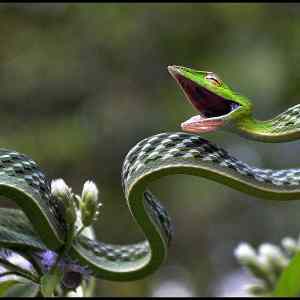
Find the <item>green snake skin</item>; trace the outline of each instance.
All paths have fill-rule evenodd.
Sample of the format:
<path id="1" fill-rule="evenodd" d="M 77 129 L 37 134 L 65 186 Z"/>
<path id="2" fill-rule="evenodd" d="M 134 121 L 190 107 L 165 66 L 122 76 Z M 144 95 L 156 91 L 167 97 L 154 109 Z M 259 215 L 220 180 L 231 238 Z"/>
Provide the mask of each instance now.
<path id="1" fill-rule="evenodd" d="M 155 197 L 148 189 L 149 183 L 163 176 L 174 174 L 185 174 L 204 177 L 229 186 L 240 191 L 266 199 L 291 200 L 300 198 L 300 169 L 275 170 L 254 168 L 229 155 L 225 150 L 196 135 L 179 132 L 173 133 L 163 133 L 144 139 L 131 149 L 124 160 L 122 175 L 122 181 L 126 200 L 130 211 L 143 232 L 147 240 L 140 243 L 128 245 L 113 245 L 89 239 L 83 236 L 75 241 L 70 251 L 70 256 L 89 268 L 96 277 L 112 280 L 132 280 L 141 278 L 157 269 L 165 258 L 172 238 L 172 225 L 167 212 Z M 14 151 L 0 150 L 0 194 L 16 202 L 21 210 L 0 208 L 0 247 L 14 249 L 47 249 L 58 250 L 63 244 L 65 233 L 63 210 L 57 200 L 51 197 L 49 181 L 35 163 L 29 158 Z"/>
<path id="2" fill-rule="evenodd" d="M 287 132 L 298 131 L 300 127 L 300 104 L 297 105 L 292 107 L 277 116 L 271 120 L 270 119 L 271 126 L 269 126 L 270 130 L 271 133 L 276 134 L 282 133 L 286 134 Z"/>

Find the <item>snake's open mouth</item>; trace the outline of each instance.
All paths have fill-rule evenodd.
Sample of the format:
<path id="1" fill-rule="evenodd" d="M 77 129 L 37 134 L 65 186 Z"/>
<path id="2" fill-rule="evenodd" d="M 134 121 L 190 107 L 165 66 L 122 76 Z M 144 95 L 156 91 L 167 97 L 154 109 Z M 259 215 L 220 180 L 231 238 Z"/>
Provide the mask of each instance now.
<path id="1" fill-rule="evenodd" d="M 205 132 L 212 131 L 216 129 L 224 124 L 224 120 L 227 116 L 240 107 L 240 105 L 230 100 L 224 98 L 195 83 L 195 82 L 183 76 L 180 72 L 176 66 L 169 66 L 168 69 L 170 73 L 178 83 L 182 89 L 187 98 L 198 111 L 200 114 L 189 119 L 181 124 L 183 130 L 197 133 L 201 132 Z"/>

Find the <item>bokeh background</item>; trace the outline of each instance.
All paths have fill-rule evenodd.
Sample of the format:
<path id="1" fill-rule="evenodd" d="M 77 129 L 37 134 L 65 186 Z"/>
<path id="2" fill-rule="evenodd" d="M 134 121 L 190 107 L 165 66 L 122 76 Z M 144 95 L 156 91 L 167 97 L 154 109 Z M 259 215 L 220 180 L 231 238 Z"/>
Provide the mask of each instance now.
<path id="1" fill-rule="evenodd" d="M 220 4 L 216 3 L 180 4 L 0 4 L 0 146 L 25 153 L 34 158 L 51 178 L 62 177 L 79 194 L 85 180 L 93 179 L 99 187 L 103 204 L 96 230 L 99 239 L 110 242 L 122 243 L 138 241 L 142 237 L 127 208 L 122 192 L 120 177 L 122 162 L 127 152 L 141 139 L 165 131 L 179 131 L 181 122 L 195 114 L 194 108 L 188 103 L 166 69 L 169 64 L 181 65 L 203 70 L 213 71 L 236 90 L 253 100 L 257 118 L 266 119 L 300 102 L 300 4 Z M 251 280 L 234 259 L 233 250 L 243 240 L 255 246 L 265 241 L 278 244 L 284 236 L 298 237 L 299 231 L 300 202 L 278 203 L 259 200 L 205 179 L 178 175 L 155 182 L 151 187 L 171 213 L 175 227 L 175 236 L 166 262 L 152 275 L 142 280 L 126 283 L 97 280 L 96 296 L 226 296 L 243 295 L 242 286 Z M 220 132 L 204 135 L 248 163 L 259 167 L 284 168 L 300 166 L 300 143 L 266 144 L 246 140 L 230 133 Z"/>

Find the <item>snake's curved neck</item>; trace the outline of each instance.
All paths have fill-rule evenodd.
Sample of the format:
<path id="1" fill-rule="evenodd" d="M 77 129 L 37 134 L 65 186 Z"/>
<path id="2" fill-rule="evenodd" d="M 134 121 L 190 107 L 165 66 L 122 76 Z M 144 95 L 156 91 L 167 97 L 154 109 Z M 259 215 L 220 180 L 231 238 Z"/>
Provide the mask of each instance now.
<path id="1" fill-rule="evenodd" d="M 268 120 L 258 120 L 251 116 L 241 119 L 234 124 L 234 126 L 230 126 L 229 130 L 249 139 L 265 142 L 277 143 L 278 142 L 286 142 L 295 140 L 299 139 L 300 135 L 300 128 L 295 127 L 295 124 L 289 123 L 277 122 L 284 115 L 282 114 Z"/>

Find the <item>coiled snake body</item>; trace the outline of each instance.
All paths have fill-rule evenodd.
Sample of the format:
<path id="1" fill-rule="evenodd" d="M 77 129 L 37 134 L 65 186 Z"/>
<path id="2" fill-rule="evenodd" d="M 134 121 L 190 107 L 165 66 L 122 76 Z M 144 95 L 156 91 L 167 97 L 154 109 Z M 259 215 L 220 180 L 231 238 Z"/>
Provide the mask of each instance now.
<path id="1" fill-rule="evenodd" d="M 228 186 L 245 193 L 261 198 L 276 200 L 287 200 L 300 199 L 300 169 L 272 170 L 252 167 L 230 155 L 223 149 L 202 138 L 195 134 L 180 132 L 159 133 L 141 141 L 129 151 L 123 163 L 122 176 L 122 183 L 129 210 L 145 236 L 146 240 L 137 244 L 123 245 L 111 245 L 82 236 L 73 243 L 69 255 L 90 269 L 96 277 L 112 280 L 132 280 L 141 278 L 157 269 L 166 256 L 168 247 L 172 238 L 172 225 L 168 213 L 148 188 L 149 183 L 162 177 L 174 174 L 187 174 L 206 178 Z M 45 249 L 58 250 L 64 243 L 66 232 L 64 221 L 63 209 L 60 202 L 51 196 L 49 180 L 32 160 L 26 156 L 10 150 L 0 150 L 0 194 L 13 200 L 17 203 L 20 209 L 0 208 L 0 247 L 18 250 L 30 250 Z M 197 130 L 206 126 L 215 129 L 219 116 L 209 116 L 201 126 L 197 123 Z M 218 108 L 218 113 L 225 108 L 222 102 L 223 108 Z M 201 106 L 203 110 L 208 110 L 205 106 Z M 237 118 L 236 122 L 241 122 L 241 118 Z M 210 106 L 210 115 L 213 110 Z"/>

